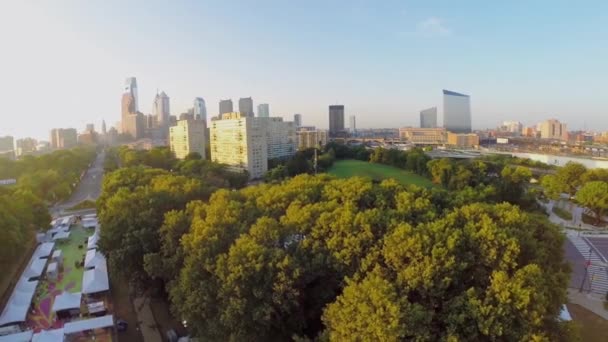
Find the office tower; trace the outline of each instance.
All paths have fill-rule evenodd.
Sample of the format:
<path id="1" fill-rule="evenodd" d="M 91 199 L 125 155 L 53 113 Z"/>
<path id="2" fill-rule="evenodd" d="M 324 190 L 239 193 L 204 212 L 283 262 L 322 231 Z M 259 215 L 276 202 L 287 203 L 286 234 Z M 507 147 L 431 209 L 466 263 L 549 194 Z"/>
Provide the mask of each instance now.
<path id="1" fill-rule="evenodd" d="M 102 134 L 105 135 L 107 134 L 105 133 L 107 133 L 105 120 L 102 120 Z"/>
<path id="2" fill-rule="evenodd" d="M 193 113 L 195 119 L 198 120 L 207 121 L 207 114 L 206 105 L 204 99 L 200 97 L 196 97 L 194 100 Z"/>
<path id="3" fill-rule="evenodd" d="M 184 159 L 189 154 L 195 152 L 199 153 L 204 160 L 205 158 L 205 149 L 206 145 L 205 128 L 205 123 L 201 120 L 179 120 L 175 126 L 170 127 L 169 142 L 170 140 L 170 148 L 177 159 Z"/>
<path id="4" fill-rule="evenodd" d="M 399 129 L 399 135 L 400 139 L 412 144 L 419 145 L 440 145 L 445 144 L 446 140 L 446 132 L 444 128 L 416 128 L 406 127 Z"/>
<path id="5" fill-rule="evenodd" d="M 93 132 L 95 131 L 94 126 L 94 124 L 86 124 L 86 126 L 85 131 L 89 132 Z"/>
<path id="6" fill-rule="evenodd" d="M 328 138 L 328 130 L 306 129 L 304 130 L 300 130 L 296 131 L 298 143 L 298 150 L 302 150 L 310 148 L 321 148 L 327 144 Z"/>
<path id="7" fill-rule="evenodd" d="M 255 120 L 262 122 L 262 125 L 267 142 L 267 159 L 279 159 L 292 156 L 296 153 L 297 147 L 297 143 L 296 128 L 293 122 L 286 122 L 280 117 L 272 117 L 264 118 L 256 117 Z"/>
<path id="8" fill-rule="evenodd" d="M 470 133 L 472 128 L 471 121 L 470 96 L 447 90 L 443 90 L 444 120 L 443 124 L 447 131 L 455 133 Z"/>
<path id="9" fill-rule="evenodd" d="M 65 129 L 59 128 L 57 129 L 52 129 L 51 132 L 50 143 L 51 141 L 51 147 L 57 149 L 65 149 L 73 147 L 77 145 L 77 139 L 78 135 L 76 129 L 72 128 Z"/>
<path id="10" fill-rule="evenodd" d="M 269 108 L 269 104 L 259 104 L 258 107 L 258 117 L 269 117 L 270 115 Z"/>
<path id="11" fill-rule="evenodd" d="M 459 133 L 447 132 L 447 145 L 454 147 L 463 148 L 470 148 L 475 147 L 479 145 L 479 140 L 480 140 L 478 135 L 473 133 Z"/>
<path id="12" fill-rule="evenodd" d="M 170 99 L 166 93 L 163 91 L 159 94 L 158 92 L 156 95 L 153 104 L 153 115 L 156 116 L 156 120 L 159 128 L 164 132 L 165 136 L 168 134 L 169 121 L 170 111 Z"/>
<path id="13" fill-rule="evenodd" d="M 134 77 L 130 77 L 126 79 L 125 83 L 124 92 L 122 93 L 128 94 L 132 97 L 133 101 L 133 107 L 132 112 L 136 112 L 139 110 L 138 103 L 138 95 L 136 78 Z"/>
<path id="14" fill-rule="evenodd" d="M 252 117 L 254 116 L 253 105 L 253 101 L 251 97 L 247 97 L 249 98 L 240 98 L 239 101 L 239 112 L 246 116 Z"/>
<path id="15" fill-rule="evenodd" d="M 0 152 L 9 151 L 14 151 L 15 148 L 14 143 L 14 138 L 11 136 L 3 136 L 5 137 L 0 137 Z"/>
<path id="16" fill-rule="evenodd" d="M 22 138 L 24 139 L 20 139 L 16 140 L 16 155 L 19 156 L 30 154 L 36 151 L 38 143 L 36 139 L 30 138 Z M 1 146 L 0 150 L 2 150 Z M 2 139 L 1 137 L 0 140 Z"/>
<path id="17" fill-rule="evenodd" d="M 227 99 L 229 100 L 220 100 L 219 105 L 219 113 L 218 117 L 221 118 L 222 116 L 222 114 L 235 112 L 234 111 L 233 108 L 233 104 L 231 99 Z"/>
<path id="18" fill-rule="evenodd" d="M 543 122 L 539 124 L 540 137 L 543 139 L 566 140 L 568 139 L 567 125 L 555 119 L 550 119 Z"/>
<path id="19" fill-rule="evenodd" d="M 210 124 L 211 161 L 227 165 L 230 170 L 237 172 L 247 170 L 251 179 L 260 178 L 268 171 L 267 141 L 264 128 L 264 122 L 255 118 L 234 113 L 223 113 L 221 120 L 213 120 Z"/>
<path id="20" fill-rule="evenodd" d="M 341 135 L 343 135 L 344 131 L 344 105 L 329 105 L 329 131 L 330 137 L 335 137 Z"/>
<path id="21" fill-rule="evenodd" d="M 300 114 L 294 114 L 294 123 L 296 128 L 301 127 L 302 125 L 302 115 Z"/>
<path id="22" fill-rule="evenodd" d="M 354 115 L 350 115 L 352 116 L 349 116 L 349 129 L 351 133 L 352 134 L 356 134 L 356 118 Z"/>
<path id="23" fill-rule="evenodd" d="M 433 107 L 420 111 L 420 128 L 436 128 L 437 126 L 437 107 Z"/>

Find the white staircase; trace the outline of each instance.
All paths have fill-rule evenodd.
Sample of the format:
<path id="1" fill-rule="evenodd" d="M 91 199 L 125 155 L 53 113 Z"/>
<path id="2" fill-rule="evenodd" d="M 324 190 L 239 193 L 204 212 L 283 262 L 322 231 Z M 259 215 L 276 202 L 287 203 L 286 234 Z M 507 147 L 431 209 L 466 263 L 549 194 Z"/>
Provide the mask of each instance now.
<path id="1" fill-rule="evenodd" d="M 567 234 L 568 239 L 570 240 L 579 252 L 586 260 L 590 260 L 590 264 L 585 281 L 585 288 L 588 288 L 589 284 L 591 285 L 591 292 L 595 294 L 601 295 L 602 299 L 608 292 L 608 264 L 604 256 L 599 254 L 596 249 L 592 247 L 591 243 L 584 237 L 573 234 Z"/>

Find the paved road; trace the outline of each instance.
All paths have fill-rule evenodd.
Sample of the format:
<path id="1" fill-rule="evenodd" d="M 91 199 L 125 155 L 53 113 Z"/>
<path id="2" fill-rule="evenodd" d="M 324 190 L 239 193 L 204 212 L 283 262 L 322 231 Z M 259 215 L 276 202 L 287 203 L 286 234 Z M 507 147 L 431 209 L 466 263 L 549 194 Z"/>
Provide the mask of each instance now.
<path id="1" fill-rule="evenodd" d="M 566 239 L 564 243 L 564 247 L 565 251 L 564 255 L 567 261 L 570 265 L 572 269 L 571 280 L 570 278 L 569 288 L 579 289 L 585 276 L 585 266 L 586 260 L 576 248 L 570 240 Z M 590 291 L 590 286 L 588 281 L 585 281 L 583 290 Z"/>
<path id="2" fill-rule="evenodd" d="M 95 160 L 84 176 L 77 187 L 68 200 L 50 209 L 52 214 L 58 214 L 63 210 L 70 208 L 79 203 L 85 200 L 95 200 L 101 195 L 101 186 L 103 175 L 103 164 L 105 157 L 105 152 L 101 152 L 97 156 Z"/>

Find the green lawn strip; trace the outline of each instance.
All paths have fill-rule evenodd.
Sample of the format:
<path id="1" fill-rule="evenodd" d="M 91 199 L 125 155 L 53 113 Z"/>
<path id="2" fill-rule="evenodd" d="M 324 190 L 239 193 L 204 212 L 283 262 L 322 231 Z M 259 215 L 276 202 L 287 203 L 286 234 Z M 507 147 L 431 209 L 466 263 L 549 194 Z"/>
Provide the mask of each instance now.
<path id="1" fill-rule="evenodd" d="M 554 206 L 552 210 L 557 216 L 564 220 L 568 220 L 568 221 L 572 220 L 572 215 L 569 211 L 559 207 Z"/>
<path id="2" fill-rule="evenodd" d="M 376 180 L 380 180 L 392 178 L 403 184 L 412 184 L 424 187 L 431 187 L 435 186 L 430 180 L 411 172 L 387 165 L 371 163 L 357 160 L 340 160 L 335 162 L 328 172 L 340 178 L 346 178 L 355 176 L 366 177 Z"/>

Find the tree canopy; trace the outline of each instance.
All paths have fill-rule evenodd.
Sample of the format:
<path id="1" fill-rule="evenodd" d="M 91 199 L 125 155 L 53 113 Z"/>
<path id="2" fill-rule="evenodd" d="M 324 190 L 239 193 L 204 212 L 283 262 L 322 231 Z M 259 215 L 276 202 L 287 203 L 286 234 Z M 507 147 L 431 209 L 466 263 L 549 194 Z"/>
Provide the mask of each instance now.
<path id="1" fill-rule="evenodd" d="M 604 215 L 608 210 L 608 183 L 603 181 L 591 181 L 584 184 L 577 192 L 575 197 L 577 202 L 592 211 L 596 220 L 596 224 L 600 224 Z"/>

